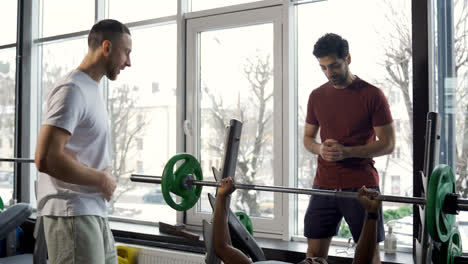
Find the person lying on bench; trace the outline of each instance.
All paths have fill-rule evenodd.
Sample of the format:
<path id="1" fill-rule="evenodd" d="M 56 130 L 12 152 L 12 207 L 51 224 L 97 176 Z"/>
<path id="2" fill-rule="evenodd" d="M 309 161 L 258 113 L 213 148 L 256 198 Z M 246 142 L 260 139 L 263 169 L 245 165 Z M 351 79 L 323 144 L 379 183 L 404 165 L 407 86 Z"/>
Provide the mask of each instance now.
<path id="1" fill-rule="evenodd" d="M 218 188 L 217 197 L 214 220 L 213 221 L 214 235 L 213 235 L 215 251 L 216 255 L 226 264 L 249 264 L 253 262 L 241 251 L 233 247 L 230 236 L 228 226 L 226 202 L 229 195 L 235 190 L 232 178 L 229 177 L 221 180 L 221 187 Z M 375 251 L 377 234 L 377 221 L 379 210 L 381 206 L 381 201 L 374 200 L 371 198 L 378 196 L 379 192 L 369 189 L 364 186 L 358 191 L 358 200 L 365 210 L 367 214 L 361 235 L 358 242 L 353 262 L 354 264 L 371 263 Z M 320 258 L 307 258 L 298 264 L 327 264 L 326 259 Z M 254 263 L 272 263 L 287 263 L 276 261 L 262 261 Z"/>

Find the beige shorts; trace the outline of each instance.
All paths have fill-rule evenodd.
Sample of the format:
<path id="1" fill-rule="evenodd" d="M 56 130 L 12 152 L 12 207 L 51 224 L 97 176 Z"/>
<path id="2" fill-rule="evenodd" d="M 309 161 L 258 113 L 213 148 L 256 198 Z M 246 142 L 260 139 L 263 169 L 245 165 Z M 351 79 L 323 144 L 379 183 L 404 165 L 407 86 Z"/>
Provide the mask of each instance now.
<path id="1" fill-rule="evenodd" d="M 54 264 L 79 264 L 83 263 L 92 264 L 117 264 L 117 253 L 113 236 L 109 227 L 107 219 L 97 216 L 82 216 L 66 217 L 44 216 L 43 219 L 44 229 L 49 259 L 49 263 Z"/>

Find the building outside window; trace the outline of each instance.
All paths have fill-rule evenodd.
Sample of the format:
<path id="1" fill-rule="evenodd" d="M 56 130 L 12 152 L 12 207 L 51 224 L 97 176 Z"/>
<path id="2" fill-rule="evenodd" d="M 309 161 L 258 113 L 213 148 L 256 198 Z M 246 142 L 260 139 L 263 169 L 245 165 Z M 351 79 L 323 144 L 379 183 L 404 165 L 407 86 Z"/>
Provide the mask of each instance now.
<path id="1" fill-rule="evenodd" d="M 391 193 L 395 195 L 400 195 L 400 176 L 398 175 L 392 175 L 391 177 L 392 181 L 391 188 L 392 192 Z"/>
<path id="2" fill-rule="evenodd" d="M 137 143 L 137 150 L 143 150 L 143 140 L 142 138 L 138 138 L 136 139 Z"/>

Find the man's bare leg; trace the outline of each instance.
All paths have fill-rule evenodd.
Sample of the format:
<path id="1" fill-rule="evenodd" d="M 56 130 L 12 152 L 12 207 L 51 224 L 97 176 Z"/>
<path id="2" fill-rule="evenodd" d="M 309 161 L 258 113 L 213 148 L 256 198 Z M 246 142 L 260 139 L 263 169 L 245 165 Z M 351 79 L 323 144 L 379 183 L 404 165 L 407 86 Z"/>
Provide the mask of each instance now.
<path id="1" fill-rule="evenodd" d="M 312 258 L 313 257 L 321 257 L 326 259 L 328 256 L 328 252 L 332 237 L 328 237 L 330 238 L 318 239 L 312 239 L 308 238 L 307 240 L 308 244 L 308 248 L 307 250 L 306 257 Z"/>
<path id="2" fill-rule="evenodd" d="M 379 243 L 377 243 L 374 255 L 372 260 L 372 264 L 379 264 L 381 263 L 380 256 L 380 252 Z"/>

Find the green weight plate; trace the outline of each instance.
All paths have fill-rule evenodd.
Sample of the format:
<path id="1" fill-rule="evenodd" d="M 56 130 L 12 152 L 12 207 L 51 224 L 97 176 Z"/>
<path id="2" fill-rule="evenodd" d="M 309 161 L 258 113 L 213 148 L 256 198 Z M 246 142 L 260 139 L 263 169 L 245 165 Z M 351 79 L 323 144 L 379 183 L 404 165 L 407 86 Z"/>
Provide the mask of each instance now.
<path id="1" fill-rule="evenodd" d="M 0 196 L 0 210 L 2 210 L 2 212 L 5 208 L 4 209 L 4 204 L 2 199 Z"/>
<path id="2" fill-rule="evenodd" d="M 200 164 L 195 157 L 189 154 L 183 153 L 174 156 L 167 162 L 162 175 L 161 189 L 162 189 L 163 196 L 167 204 L 174 209 L 180 211 L 184 211 L 193 207 L 197 202 L 201 194 L 202 189 L 202 185 L 197 185 L 190 189 L 186 187 L 185 183 L 187 175 L 193 175 L 196 180 L 203 180 L 202 170 Z M 180 197 L 181 197 L 181 202 L 177 203 L 171 198 L 170 192 Z M 174 167 L 177 162 L 183 160 L 183 162 L 174 172 Z"/>
<path id="3" fill-rule="evenodd" d="M 455 256 L 461 256 L 462 254 L 462 244 L 460 234 L 458 230 L 454 228 L 450 234 L 448 241 L 442 244 L 440 251 L 440 263 L 442 263 L 453 264 Z"/>
<path id="4" fill-rule="evenodd" d="M 240 212 L 236 212 L 235 214 L 239 219 L 240 221 L 249 233 L 253 236 L 253 226 L 250 218 L 246 213 L 242 212 L 238 211 Z"/>
<path id="5" fill-rule="evenodd" d="M 428 232 L 435 241 L 442 242 L 446 242 L 449 238 L 451 232 L 455 221 L 455 216 L 453 215 L 444 213 L 442 209 L 446 195 L 450 193 L 455 193 L 455 180 L 453 172 L 450 166 L 442 164 L 436 167 L 431 175 L 428 186 L 426 204 L 425 212 L 426 214 L 426 224 Z"/>

